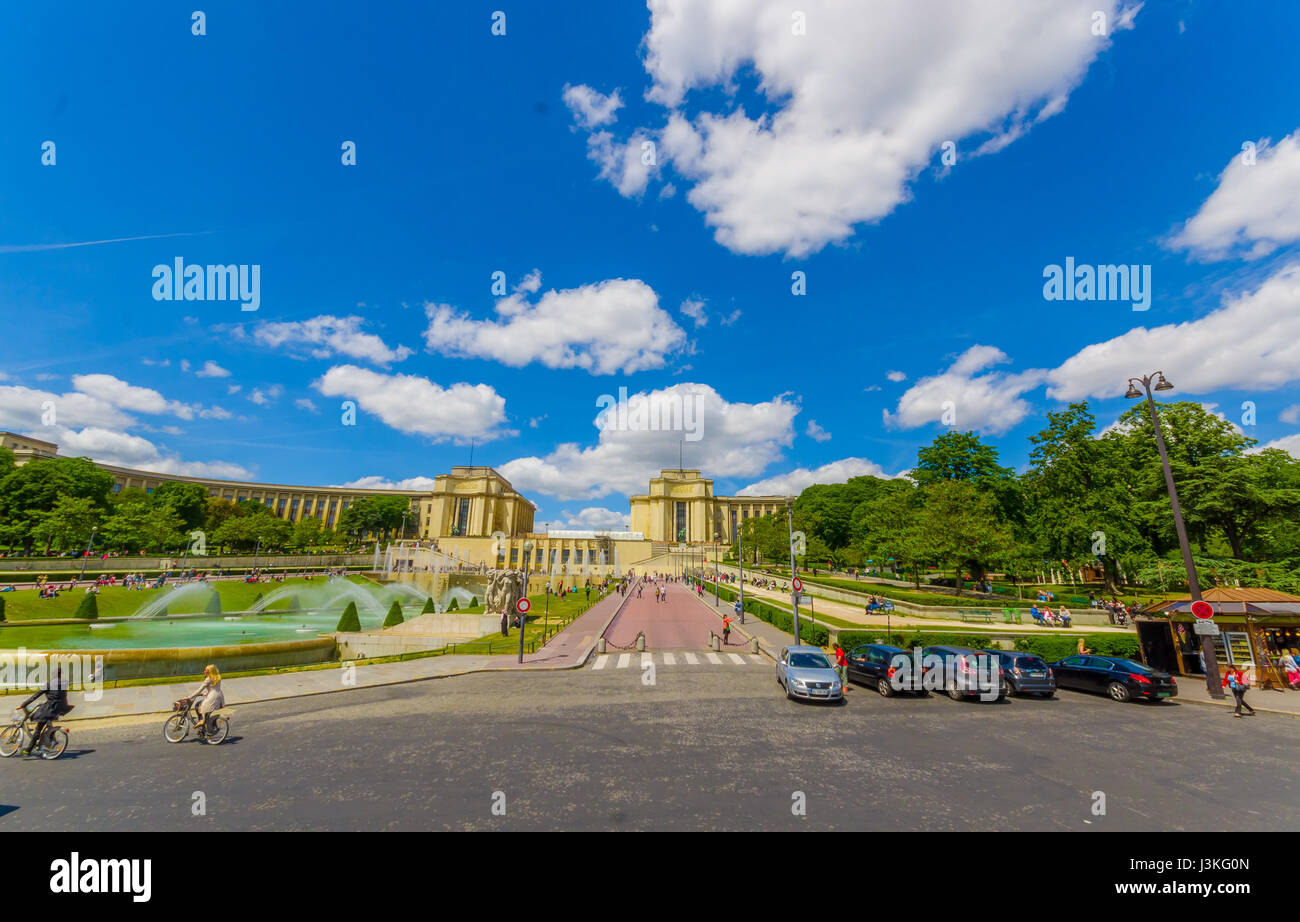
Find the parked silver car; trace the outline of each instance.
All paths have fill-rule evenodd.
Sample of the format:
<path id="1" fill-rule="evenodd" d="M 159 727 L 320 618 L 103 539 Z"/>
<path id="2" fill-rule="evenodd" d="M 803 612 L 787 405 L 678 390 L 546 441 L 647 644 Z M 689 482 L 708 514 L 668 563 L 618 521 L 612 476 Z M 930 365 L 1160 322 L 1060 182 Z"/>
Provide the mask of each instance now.
<path id="1" fill-rule="evenodd" d="M 788 698 L 818 700 L 843 700 L 843 689 L 839 677 L 827 656 L 822 650 L 814 646 L 791 646 L 782 649 L 777 662 L 777 681 L 784 689 Z"/>

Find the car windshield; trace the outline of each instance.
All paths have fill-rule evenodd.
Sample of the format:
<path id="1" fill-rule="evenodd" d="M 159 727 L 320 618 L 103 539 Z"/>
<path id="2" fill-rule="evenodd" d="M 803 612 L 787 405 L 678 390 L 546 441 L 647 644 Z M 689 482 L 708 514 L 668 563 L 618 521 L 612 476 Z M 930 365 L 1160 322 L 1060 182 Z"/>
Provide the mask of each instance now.
<path id="1" fill-rule="evenodd" d="M 789 659 L 789 666 L 797 668 L 821 668 L 830 669 L 829 663 L 824 655 L 813 653 L 792 653 Z"/>
<path id="2" fill-rule="evenodd" d="M 1044 669 L 1046 664 L 1043 660 L 1037 657 L 1021 657 L 1016 662 L 1017 667 L 1023 669 Z"/>

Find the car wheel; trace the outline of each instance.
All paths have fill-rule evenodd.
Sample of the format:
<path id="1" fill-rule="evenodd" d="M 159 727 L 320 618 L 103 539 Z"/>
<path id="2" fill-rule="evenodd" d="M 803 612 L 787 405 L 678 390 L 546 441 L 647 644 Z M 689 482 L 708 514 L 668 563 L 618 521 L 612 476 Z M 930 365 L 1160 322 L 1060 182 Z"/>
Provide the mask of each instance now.
<path id="1" fill-rule="evenodd" d="M 877 680 L 877 689 L 880 695 L 887 698 L 894 696 L 894 689 L 887 678 L 882 677 Z"/>
<path id="2" fill-rule="evenodd" d="M 1055 696 L 1055 692 L 1043 692 L 1038 696 L 1045 700 L 1053 698 Z"/>
<path id="3" fill-rule="evenodd" d="M 959 701 L 964 698 L 964 694 L 958 687 L 956 680 L 952 678 L 949 682 L 947 689 L 947 693 L 950 698 L 955 701 Z"/>
<path id="4" fill-rule="evenodd" d="M 1128 688 L 1123 684 L 1119 682 L 1111 682 L 1107 689 L 1110 696 L 1113 700 L 1120 702 L 1128 702 L 1131 698 L 1131 694 Z"/>
<path id="5" fill-rule="evenodd" d="M 1002 684 L 1001 697 L 1006 698 L 1015 697 L 1018 693 L 1013 683 L 1006 681 Z"/>

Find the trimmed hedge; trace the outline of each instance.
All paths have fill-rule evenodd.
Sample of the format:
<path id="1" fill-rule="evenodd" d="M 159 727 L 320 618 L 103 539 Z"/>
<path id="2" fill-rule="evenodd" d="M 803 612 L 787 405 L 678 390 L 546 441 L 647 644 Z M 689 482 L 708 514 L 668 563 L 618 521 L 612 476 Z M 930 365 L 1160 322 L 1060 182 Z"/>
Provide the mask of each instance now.
<path id="1" fill-rule="evenodd" d="M 361 629 L 357 607 L 355 602 L 349 602 L 344 610 L 336 627 L 336 632 L 359 632 Z"/>
<path id="2" fill-rule="evenodd" d="M 97 594 L 93 593 L 86 593 L 78 605 L 73 617 L 79 619 L 96 620 L 98 616 Z"/>
<path id="3" fill-rule="evenodd" d="M 436 606 L 432 597 L 428 597 L 421 611 L 421 614 L 436 613 Z"/>
<path id="4" fill-rule="evenodd" d="M 762 620 L 787 633 L 793 633 L 793 618 L 791 614 L 749 595 L 744 601 L 744 611 L 757 617 Z M 809 619 L 800 618 L 800 642 L 821 647 L 825 647 L 829 641 L 830 630 L 826 626 L 812 623 Z M 739 595 L 729 587 L 719 585 L 719 596 L 733 602 Z"/>
<path id="5" fill-rule="evenodd" d="M 1077 653 L 1078 639 L 1082 637 L 1085 645 L 1091 652 L 1101 655 L 1139 659 L 1139 644 L 1135 637 L 1127 635 L 1097 634 L 1067 636 L 1016 636 L 1012 638 L 1015 650 L 1036 655 L 1051 663 Z M 1007 639 L 1006 635 L 983 635 L 928 633 L 923 634 L 914 630 L 892 633 L 886 639 L 883 631 L 854 630 L 838 632 L 838 641 L 845 651 L 862 644 L 885 643 L 908 650 L 916 646 L 922 647 L 940 645 L 969 647 L 975 649 L 992 649 L 994 640 Z"/>
<path id="6" fill-rule="evenodd" d="M 1076 637 L 1041 636 L 1017 637 L 1014 649 L 1040 656 L 1049 663 L 1057 661 L 1078 652 L 1078 641 Z M 1100 655 L 1122 657 L 1140 661 L 1138 640 L 1135 636 L 1106 634 L 1083 635 L 1084 645 L 1093 653 Z"/>
<path id="7" fill-rule="evenodd" d="M 382 627 L 386 628 L 404 623 L 404 619 L 399 601 L 393 600 Z"/>
<path id="8" fill-rule="evenodd" d="M 446 612 L 459 611 L 458 600 L 453 596 L 450 602 L 446 608 Z"/>

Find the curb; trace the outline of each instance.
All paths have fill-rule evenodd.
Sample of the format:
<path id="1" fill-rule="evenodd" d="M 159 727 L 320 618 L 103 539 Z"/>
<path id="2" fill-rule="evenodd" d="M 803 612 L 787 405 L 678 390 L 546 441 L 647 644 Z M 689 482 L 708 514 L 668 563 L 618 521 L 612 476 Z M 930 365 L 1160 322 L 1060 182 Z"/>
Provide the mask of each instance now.
<path id="1" fill-rule="evenodd" d="M 1216 708 L 1225 710 L 1235 708 L 1234 704 L 1226 702 L 1221 704 L 1217 702 L 1190 698 L 1179 698 L 1178 703 L 1183 703 Z M 1293 711 L 1262 707 L 1254 707 L 1256 712 L 1263 714 L 1269 714 L 1289 717 L 1295 719 L 1300 719 L 1300 713 Z"/>

